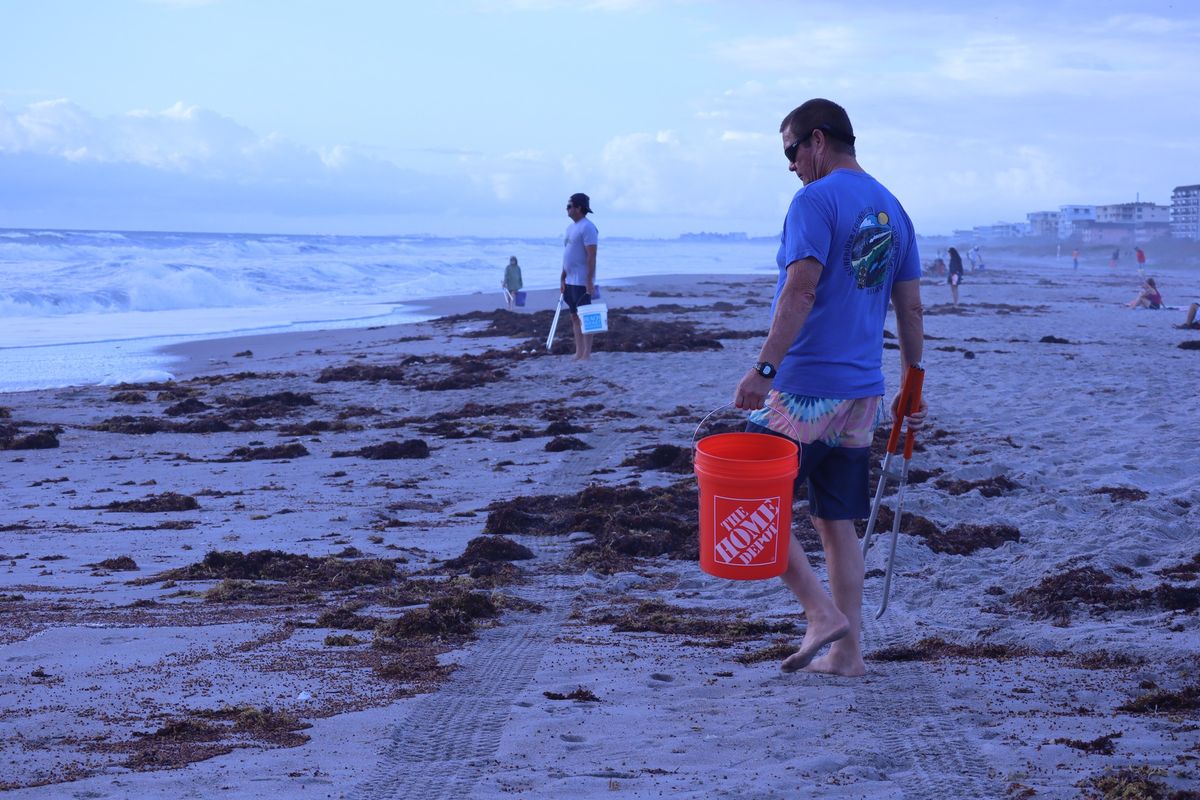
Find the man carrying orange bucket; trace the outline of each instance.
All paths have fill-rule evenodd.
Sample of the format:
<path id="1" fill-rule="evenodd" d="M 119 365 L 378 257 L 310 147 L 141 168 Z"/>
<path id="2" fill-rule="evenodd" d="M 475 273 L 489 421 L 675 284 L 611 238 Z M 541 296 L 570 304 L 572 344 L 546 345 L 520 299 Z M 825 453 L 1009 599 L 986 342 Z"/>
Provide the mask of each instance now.
<path id="1" fill-rule="evenodd" d="M 781 663 L 784 672 L 803 670 L 855 677 L 865 673 L 860 641 L 864 564 L 853 520 L 868 517 L 870 443 L 881 418 L 884 381 L 882 370 L 883 332 L 889 301 L 895 306 L 902 375 L 921 361 L 923 325 L 919 285 L 921 267 L 912 224 L 898 200 L 857 164 L 854 132 L 844 108 L 828 100 L 813 98 L 788 114 L 779 127 L 788 167 L 805 184 L 795 195 L 786 215 L 777 258 L 779 278 L 774 297 L 771 326 L 756 365 L 738 382 L 733 403 L 751 411 L 746 431 L 795 439 L 801 447 L 797 481 L 806 480 L 812 521 L 822 540 L 830 586 L 828 595 L 798 542 L 791 541 L 781 578 L 804 606 L 808 626 L 799 650 Z M 919 427 L 927 414 L 924 402 L 908 419 L 910 431 Z M 831 644 L 829 653 L 817 659 L 824 645 Z"/>

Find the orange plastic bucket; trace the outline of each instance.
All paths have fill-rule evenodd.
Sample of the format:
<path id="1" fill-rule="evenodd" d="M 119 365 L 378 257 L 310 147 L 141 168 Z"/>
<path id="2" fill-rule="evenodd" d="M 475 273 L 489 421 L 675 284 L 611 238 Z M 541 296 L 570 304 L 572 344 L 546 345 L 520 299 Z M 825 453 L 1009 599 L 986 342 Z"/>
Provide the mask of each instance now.
<path id="1" fill-rule="evenodd" d="M 713 576 L 738 580 L 756 580 L 780 576 L 787 567 L 791 524 L 793 483 L 798 471 L 798 445 L 790 439 L 761 433 L 725 433 L 706 437 L 696 443 L 693 466 L 699 483 L 700 568 Z"/>

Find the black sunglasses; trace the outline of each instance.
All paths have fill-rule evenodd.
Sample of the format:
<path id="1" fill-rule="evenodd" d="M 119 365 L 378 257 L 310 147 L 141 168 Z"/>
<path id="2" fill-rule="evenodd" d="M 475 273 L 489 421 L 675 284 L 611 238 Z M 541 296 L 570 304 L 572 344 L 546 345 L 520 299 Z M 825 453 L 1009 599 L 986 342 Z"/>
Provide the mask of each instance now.
<path id="1" fill-rule="evenodd" d="M 576 207 L 574 204 L 570 203 L 566 204 L 566 209 L 569 210 Z"/>
<path id="2" fill-rule="evenodd" d="M 820 130 L 828 136 L 838 139 L 848 144 L 853 145 L 856 137 L 839 130 L 827 124 L 821 124 L 813 129 L 805 136 L 797 140 L 790 145 L 784 148 L 784 152 L 789 164 L 794 162 L 800 146 L 805 144 L 811 139 L 813 134 L 816 130 Z"/>

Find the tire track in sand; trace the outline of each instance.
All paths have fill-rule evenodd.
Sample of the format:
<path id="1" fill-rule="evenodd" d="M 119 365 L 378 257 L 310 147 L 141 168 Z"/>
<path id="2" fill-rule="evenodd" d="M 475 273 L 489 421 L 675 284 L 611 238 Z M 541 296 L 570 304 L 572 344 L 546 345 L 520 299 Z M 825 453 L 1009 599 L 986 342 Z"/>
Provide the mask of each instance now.
<path id="1" fill-rule="evenodd" d="M 543 573 L 534 585 L 522 589 L 520 596 L 545 606 L 545 612 L 526 614 L 500 627 L 484 632 L 473 646 L 464 650 L 465 660 L 436 692 L 415 698 L 381 747 L 379 761 L 370 777 L 348 794 L 355 800 L 456 800 L 468 796 L 499 747 L 514 699 L 527 686 L 569 614 L 583 577 Z M 567 452 L 557 468 L 542 471 L 538 484 L 542 493 L 578 492 L 587 482 L 590 470 L 607 465 L 622 439 L 619 435 L 601 433 L 591 438 L 593 450 Z M 541 566 L 550 566 L 564 559 L 571 547 L 563 538 L 553 542 L 517 537 L 534 551 Z"/>
<path id="2" fill-rule="evenodd" d="M 865 728 L 856 742 L 847 744 L 849 749 L 888 766 L 888 779 L 900 785 L 906 798 L 971 798 L 975 800 L 999 799 L 1006 797 L 1004 789 L 994 777 L 985 757 L 975 741 L 974 730 L 963 723 L 943 705 L 939 691 L 932 682 L 927 665 L 921 662 L 888 662 L 886 678 L 855 682 L 853 704 L 863 718 Z M 883 620 L 874 620 L 874 604 L 864 603 L 864 638 L 879 647 L 913 644 L 917 637 L 912 626 L 899 626 L 895 618 L 900 609 L 892 609 Z"/>

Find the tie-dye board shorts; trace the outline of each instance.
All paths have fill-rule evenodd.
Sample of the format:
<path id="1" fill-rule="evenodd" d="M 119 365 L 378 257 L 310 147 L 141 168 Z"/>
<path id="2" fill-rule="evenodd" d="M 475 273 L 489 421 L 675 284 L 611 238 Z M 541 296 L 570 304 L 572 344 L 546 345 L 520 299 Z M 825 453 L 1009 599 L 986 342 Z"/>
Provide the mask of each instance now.
<path id="1" fill-rule="evenodd" d="M 836 520 L 865 518 L 869 513 L 869 469 L 870 447 L 874 432 L 882 420 L 882 396 L 848 399 L 811 397 L 770 390 L 764 404 L 773 411 L 762 409 L 750 413 L 746 430 L 781 435 L 794 440 L 798 434 L 801 447 L 801 460 L 797 483 L 807 481 L 811 515 L 823 519 Z"/>

